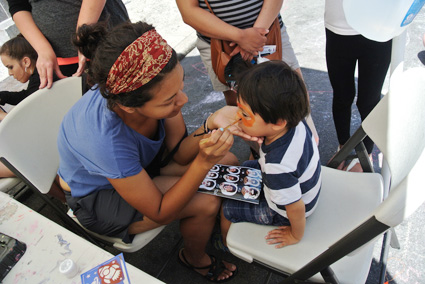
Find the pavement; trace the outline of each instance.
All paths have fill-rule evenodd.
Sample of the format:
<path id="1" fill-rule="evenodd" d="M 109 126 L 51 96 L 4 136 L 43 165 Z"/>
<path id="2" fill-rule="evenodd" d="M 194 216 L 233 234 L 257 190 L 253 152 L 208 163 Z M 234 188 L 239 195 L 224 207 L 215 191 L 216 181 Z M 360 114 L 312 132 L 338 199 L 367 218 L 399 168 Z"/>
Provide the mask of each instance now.
<path id="1" fill-rule="evenodd" d="M 332 89 L 329 82 L 325 60 L 325 37 L 323 19 L 324 1 L 302 0 L 286 0 L 281 12 L 301 67 L 310 95 L 312 114 L 320 139 L 319 150 L 323 165 L 333 155 L 337 147 L 337 141 L 332 118 L 331 109 Z M 153 24 L 161 34 L 178 53 L 185 71 L 185 90 L 190 100 L 182 110 L 189 132 L 195 130 L 209 113 L 225 105 L 223 94 L 213 91 L 208 75 L 195 48 L 196 33 L 192 28 L 184 24 L 174 1 L 166 0 L 150 1 L 146 0 L 124 1 L 133 22 L 141 20 Z M 425 283 L 425 248 L 424 243 L 425 205 L 423 205 L 410 217 L 395 229 L 401 245 L 401 250 L 390 249 L 386 279 L 390 283 L 408 284 Z M 178 229 L 178 221 L 169 225 L 148 245 L 136 253 L 125 253 L 126 261 L 167 283 L 208 283 L 203 278 L 181 266 L 177 261 L 177 252 L 172 248 L 181 246 L 181 236 Z M 422 36 L 425 31 L 425 13 L 423 9 L 407 30 L 404 69 L 425 65 L 425 49 L 422 43 Z M 257 265 L 249 264 L 230 255 L 223 255 L 239 267 L 239 275 L 230 283 L 263 283 L 267 276 L 267 271 Z M 380 239 L 376 247 L 369 277 L 366 283 L 378 283 L 378 270 Z M 243 162 L 249 155 L 247 146 L 237 139 L 231 151 Z M 42 206 L 35 197 L 29 196 L 22 201 L 32 208 L 38 209 Z M 9 88 L 23 88 L 7 77 L 0 84 L 0 89 Z M 360 123 L 359 115 L 354 107 L 352 128 L 354 132 Z M 44 207 L 40 213 L 60 223 L 48 207 Z M 379 172 L 379 150 L 375 149 L 373 154 L 375 162 L 374 166 Z M 274 274 L 268 283 L 279 283 L 283 278 Z M 388 77 L 383 87 L 383 95 L 388 91 Z M 115 255 L 120 252 L 112 248 L 106 249 Z M 208 251 L 222 256 L 209 246 Z M 164 270 L 160 270 L 164 263 L 167 263 Z"/>

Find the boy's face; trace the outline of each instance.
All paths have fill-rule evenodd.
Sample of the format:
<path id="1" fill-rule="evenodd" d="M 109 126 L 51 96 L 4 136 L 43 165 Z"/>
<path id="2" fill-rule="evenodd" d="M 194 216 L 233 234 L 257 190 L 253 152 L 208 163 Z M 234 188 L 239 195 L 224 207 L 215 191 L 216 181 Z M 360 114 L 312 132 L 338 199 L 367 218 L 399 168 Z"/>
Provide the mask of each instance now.
<path id="1" fill-rule="evenodd" d="M 253 113 L 249 105 L 245 103 L 242 99 L 238 98 L 238 110 L 237 114 L 241 121 L 237 124 L 243 131 L 249 135 L 256 137 L 260 137 L 269 136 L 272 132 L 272 124 L 267 123 L 262 119 L 260 115 Z"/>

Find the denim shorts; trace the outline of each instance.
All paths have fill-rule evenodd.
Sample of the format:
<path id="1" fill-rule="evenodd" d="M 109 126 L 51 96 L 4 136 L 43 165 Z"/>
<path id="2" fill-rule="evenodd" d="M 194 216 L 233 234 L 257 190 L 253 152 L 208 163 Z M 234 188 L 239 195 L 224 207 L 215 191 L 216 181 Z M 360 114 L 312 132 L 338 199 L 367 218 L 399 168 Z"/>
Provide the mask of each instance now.
<path id="1" fill-rule="evenodd" d="M 240 201 L 228 199 L 224 200 L 222 207 L 225 218 L 234 223 L 243 222 L 247 222 L 265 225 L 282 226 L 289 226 L 290 224 L 289 220 L 276 212 L 269 207 L 267 201 L 261 192 L 260 199 L 260 203 L 256 204 Z"/>

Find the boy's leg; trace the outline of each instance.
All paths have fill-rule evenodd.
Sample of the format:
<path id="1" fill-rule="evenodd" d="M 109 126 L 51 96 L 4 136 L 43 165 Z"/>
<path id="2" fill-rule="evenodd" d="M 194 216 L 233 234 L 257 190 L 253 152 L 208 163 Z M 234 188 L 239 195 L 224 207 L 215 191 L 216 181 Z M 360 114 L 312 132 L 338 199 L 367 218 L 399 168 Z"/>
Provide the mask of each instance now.
<path id="1" fill-rule="evenodd" d="M 224 246 L 228 247 L 227 246 L 227 235 L 232 222 L 228 220 L 225 216 L 223 212 L 223 208 L 221 208 L 220 213 L 220 226 L 222 239 Z"/>

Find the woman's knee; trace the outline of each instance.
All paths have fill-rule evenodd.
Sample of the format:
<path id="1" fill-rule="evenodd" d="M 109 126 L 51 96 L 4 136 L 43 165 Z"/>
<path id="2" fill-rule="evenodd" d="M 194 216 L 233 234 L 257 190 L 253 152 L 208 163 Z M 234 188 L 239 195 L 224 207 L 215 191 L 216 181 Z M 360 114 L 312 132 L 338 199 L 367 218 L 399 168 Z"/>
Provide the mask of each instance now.
<path id="1" fill-rule="evenodd" d="M 199 209 L 199 213 L 207 217 L 215 217 L 218 213 L 220 209 L 222 200 L 220 197 L 215 196 L 211 195 L 203 194 L 205 196 L 202 196 L 202 200 L 198 205 Z"/>

